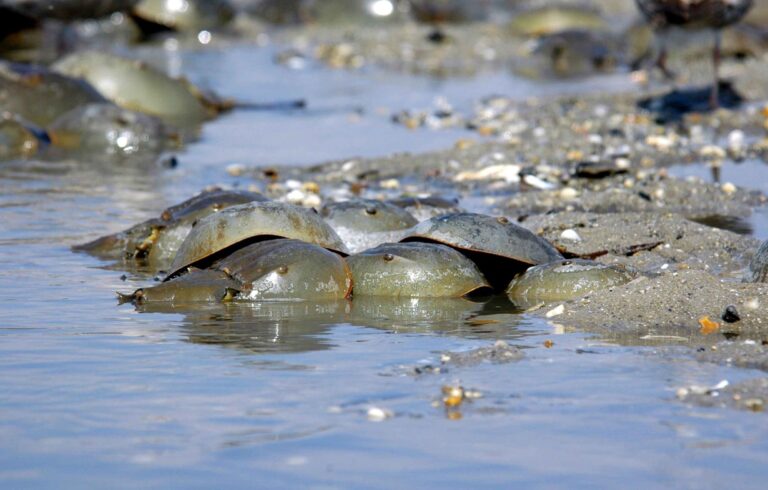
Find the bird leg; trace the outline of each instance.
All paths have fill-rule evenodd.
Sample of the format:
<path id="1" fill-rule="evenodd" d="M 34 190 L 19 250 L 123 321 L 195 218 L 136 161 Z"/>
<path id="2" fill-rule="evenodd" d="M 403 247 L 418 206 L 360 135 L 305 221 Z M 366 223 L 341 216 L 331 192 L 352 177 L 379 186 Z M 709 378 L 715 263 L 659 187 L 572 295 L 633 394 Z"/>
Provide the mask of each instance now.
<path id="1" fill-rule="evenodd" d="M 655 38 L 655 48 L 656 54 L 655 65 L 661 72 L 667 80 L 674 80 L 676 76 L 674 72 L 667 67 L 667 49 L 665 36 L 665 32 L 657 32 Z"/>
<path id="2" fill-rule="evenodd" d="M 719 29 L 714 30 L 714 43 L 712 55 L 714 76 L 713 85 L 710 94 L 710 105 L 712 109 L 717 109 L 719 106 L 719 72 L 721 60 L 721 33 Z"/>

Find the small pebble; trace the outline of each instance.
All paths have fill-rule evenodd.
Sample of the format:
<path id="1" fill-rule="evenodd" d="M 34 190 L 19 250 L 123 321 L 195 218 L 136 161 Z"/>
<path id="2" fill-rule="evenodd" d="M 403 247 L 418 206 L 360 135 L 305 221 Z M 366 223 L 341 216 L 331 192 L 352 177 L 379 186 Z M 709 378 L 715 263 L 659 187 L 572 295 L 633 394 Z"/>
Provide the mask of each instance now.
<path id="1" fill-rule="evenodd" d="M 394 415 L 391 411 L 377 407 L 370 407 L 367 412 L 367 418 L 371 421 L 376 422 L 380 422 L 392 417 Z"/>
<path id="2" fill-rule="evenodd" d="M 561 304 L 556 307 L 552 309 L 545 313 L 545 317 L 547 318 L 551 318 L 560 315 L 564 313 L 564 305 Z"/>
<path id="3" fill-rule="evenodd" d="M 285 197 L 286 201 L 292 204 L 298 204 L 302 203 L 307 196 L 306 192 L 296 189 L 288 193 Z"/>
<path id="4" fill-rule="evenodd" d="M 570 187 L 565 187 L 559 191 L 559 195 L 561 199 L 568 200 L 576 198 L 578 195 L 578 191 Z"/>
<path id="5" fill-rule="evenodd" d="M 728 305 L 725 309 L 721 317 L 723 321 L 729 323 L 733 323 L 737 322 L 741 319 L 739 313 L 734 305 Z"/>
<path id="6" fill-rule="evenodd" d="M 742 151 L 744 146 L 745 136 L 744 132 L 740 130 L 736 129 L 729 133 L 728 138 L 728 149 L 734 153 L 738 153 Z"/>
<path id="7" fill-rule="evenodd" d="M 387 179 L 380 182 L 380 184 L 381 188 L 386 189 L 397 189 L 400 187 L 400 183 L 397 179 L 391 178 L 392 179 Z"/>
<path id="8" fill-rule="evenodd" d="M 234 177 L 238 177 L 243 175 L 246 170 L 246 166 L 242 164 L 231 164 L 226 167 L 226 172 L 230 175 Z"/>
<path id="9" fill-rule="evenodd" d="M 285 187 L 289 189 L 295 190 L 296 189 L 301 189 L 302 185 L 303 184 L 299 181 L 294 179 L 290 179 L 285 181 Z"/>
<path id="10" fill-rule="evenodd" d="M 723 148 L 713 145 L 707 145 L 702 147 L 700 151 L 700 156 L 704 158 L 715 159 L 719 160 L 726 158 L 726 152 Z"/>
<path id="11" fill-rule="evenodd" d="M 573 229 L 566 229 L 561 233 L 560 237 L 561 239 L 576 242 L 580 242 L 583 240 L 582 239 L 578 233 Z"/>
<path id="12" fill-rule="evenodd" d="M 722 184 L 721 189 L 724 193 L 730 195 L 736 192 L 737 188 L 734 184 L 730 182 L 725 182 L 727 183 Z"/>

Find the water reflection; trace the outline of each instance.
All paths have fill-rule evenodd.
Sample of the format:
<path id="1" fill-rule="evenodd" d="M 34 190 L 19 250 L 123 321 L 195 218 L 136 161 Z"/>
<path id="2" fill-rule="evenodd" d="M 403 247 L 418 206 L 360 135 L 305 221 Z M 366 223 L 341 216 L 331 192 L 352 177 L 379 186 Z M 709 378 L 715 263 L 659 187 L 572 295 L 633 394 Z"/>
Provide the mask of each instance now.
<path id="1" fill-rule="evenodd" d="M 397 332 L 450 335 L 464 338 L 503 339 L 519 338 L 524 334 L 516 329 L 521 320 L 519 312 L 504 295 L 479 301 L 472 301 L 460 298 L 395 298 L 359 297 L 352 301 L 231 303 L 227 304 L 188 304 L 148 303 L 135 307 L 141 313 L 167 313 L 184 315 L 180 328 L 189 342 L 200 344 L 214 344 L 234 348 L 251 353 L 294 353 L 326 350 L 335 346 L 327 340 L 334 326 L 348 324 Z"/>

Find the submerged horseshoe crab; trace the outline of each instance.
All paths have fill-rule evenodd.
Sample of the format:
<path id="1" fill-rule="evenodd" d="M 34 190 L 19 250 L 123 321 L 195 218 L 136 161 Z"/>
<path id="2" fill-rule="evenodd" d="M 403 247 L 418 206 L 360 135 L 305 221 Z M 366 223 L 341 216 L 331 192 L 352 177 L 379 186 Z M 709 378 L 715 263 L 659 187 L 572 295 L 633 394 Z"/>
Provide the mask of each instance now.
<path id="1" fill-rule="evenodd" d="M 121 107 L 157 116 L 181 125 L 193 125 L 215 116 L 216 109 L 208 106 L 200 91 L 185 80 L 172 78 L 141 61 L 125 58 L 109 53 L 94 51 L 84 51 L 71 54 L 54 63 L 53 68 L 56 72 L 73 77 L 84 79 L 91 84 L 105 97 Z"/>
<path id="2" fill-rule="evenodd" d="M 34 124 L 45 127 L 62 115 L 84 104 L 91 103 L 106 103 L 106 99 L 93 87 L 84 81 L 53 72 L 41 67 L 16 63 L 0 62 L 0 110 L 13 113 Z"/>
<path id="3" fill-rule="evenodd" d="M 506 291 L 512 302 L 521 307 L 527 307 L 543 302 L 563 301 L 577 298 L 599 290 L 621 285 L 627 283 L 636 276 L 633 272 L 621 266 L 609 265 L 588 260 L 576 259 L 567 259 L 531 267 L 523 274 L 513 279 Z"/>
<path id="4" fill-rule="evenodd" d="M 352 278 L 349 267 L 341 256 L 317 245 L 290 239 L 274 239 L 244 246 L 212 264 L 208 269 L 192 269 L 187 273 L 150 288 L 139 289 L 130 295 L 120 295 L 122 301 L 130 301 L 135 303 L 158 302 L 187 303 L 244 300 L 251 301 L 274 300 L 326 300 L 345 299 L 351 294 Z"/>
<path id="5" fill-rule="evenodd" d="M 101 155 L 126 156 L 142 154 L 147 155 L 157 155 L 173 142 L 174 136 L 160 120 L 149 115 L 135 112 L 107 103 L 88 104 L 72 110 L 58 118 L 49 126 L 48 131 L 52 146 L 70 153 L 83 153 L 87 155 Z"/>
<path id="6" fill-rule="evenodd" d="M 505 217 L 495 217 L 472 213 L 456 213 L 429 219 L 413 227 L 401 241 L 406 242 L 420 241 L 442 243 L 458 250 L 475 262 L 490 284 L 497 290 L 505 289 L 513 277 L 531 266 L 564 258 L 552 244 L 527 229 L 513 223 Z"/>
<path id="7" fill-rule="evenodd" d="M 352 271 L 355 296 L 424 297 L 459 297 L 485 290 L 490 291 L 490 287 L 474 263 L 459 252 L 445 245 L 415 242 L 409 243 L 385 244 L 358 254 L 350 256 L 347 260 Z"/>
<path id="8" fill-rule="evenodd" d="M 228 253 L 233 246 L 241 246 L 246 242 L 259 241 L 269 237 L 292 238 L 315 244 L 342 254 L 348 253 L 345 245 L 329 225 L 315 212 L 293 205 L 270 201 L 268 202 L 254 202 L 233 206 L 213 215 L 200 219 L 181 245 L 171 267 L 167 280 L 181 273 L 189 266 L 203 266 Z"/>
<path id="9" fill-rule="evenodd" d="M 600 31 L 607 30 L 608 24 L 599 11 L 593 8 L 576 5 L 551 5 L 532 8 L 515 13 L 509 25 L 514 34 L 525 36 L 538 36 L 557 33 L 569 30 Z"/>
<path id="10" fill-rule="evenodd" d="M 30 157 L 36 153 L 41 145 L 35 130 L 29 127 L 17 118 L 10 114 L 3 112 L 0 116 L 0 160 Z"/>
<path id="11" fill-rule="evenodd" d="M 355 199 L 353 200 L 327 204 L 321 209 L 320 214 L 339 236 L 345 244 L 351 253 L 357 253 L 383 243 L 396 241 L 403 237 L 403 231 L 417 224 L 417 220 L 408 212 L 394 205 L 371 199 Z"/>
<path id="12" fill-rule="evenodd" d="M 205 29 L 216 29 L 226 26 L 235 16 L 235 8 L 226 0 L 184 0 L 175 2 L 164 0 L 141 0 L 131 11 L 140 24 L 149 23 L 148 30 L 168 29 L 176 31 L 196 32 Z"/>
<path id="13" fill-rule="evenodd" d="M 121 261 L 123 265 L 144 268 L 153 273 L 165 270 L 170 266 L 180 246 L 197 220 L 231 206 L 250 202 L 268 200 L 263 195 L 251 192 L 215 189 L 203 192 L 181 203 L 164 210 L 159 217 L 148 220 L 121 232 L 99 238 L 91 242 L 73 247 L 75 251 L 83 251 L 103 259 Z"/>

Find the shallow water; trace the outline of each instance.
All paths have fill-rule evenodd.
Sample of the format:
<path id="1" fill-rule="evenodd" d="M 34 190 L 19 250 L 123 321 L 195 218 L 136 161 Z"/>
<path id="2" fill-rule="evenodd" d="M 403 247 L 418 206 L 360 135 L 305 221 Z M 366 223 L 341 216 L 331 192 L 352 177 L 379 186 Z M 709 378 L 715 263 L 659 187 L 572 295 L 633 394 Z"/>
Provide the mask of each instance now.
<path id="1" fill-rule="evenodd" d="M 513 482 L 538 487 L 617 487 L 630 479 L 636 487 L 759 488 L 768 444 L 768 428 L 764 415 L 686 406 L 675 401 L 674 389 L 692 384 L 707 385 L 757 376 L 756 372 L 691 362 L 684 356 L 657 356 L 645 349 L 609 345 L 575 334 L 561 335 L 549 325 L 516 313 L 507 302 L 424 301 L 212 306 L 192 313 L 135 311 L 131 305 L 118 305 L 113 293 L 147 284 L 140 278 L 126 278 L 96 259 L 69 251 L 69 246 L 130 226 L 214 183 L 233 184 L 223 167 L 229 163 L 314 163 L 325 159 L 445 148 L 461 135 L 459 131 L 413 132 L 392 124 L 375 108 L 429 107 L 436 93 L 446 94 L 453 104 L 468 104 L 489 93 L 545 96 L 563 89 L 563 85 L 531 84 L 501 73 L 475 80 L 436 81 L 374 72 L 348 73 L 319 69 L 295 72 L 271 65 L 272 50 L 250 46 L 188 54 L 170 61 L 221 92 L 250 100 L 305 97 L 309 111 L 282 113 L 235 112 L 205 126 L 201 140 L 180 154 L 179 168 L 163 169 L 60 162 L 0 163 L 0 420 L 0 484 L 3 488 L 280 486 L 337 488 L 352 487 L 499 487 Z M 452 367 L 441 373 L 414 375 L 414 367 L 440 364 L 440 352 L 487 346 L 498 338 L 525 348 L 525 359 L 513 363 Z M 484 394 L 451 413 L 441 408 L 441 386 L 456 383 Z M 368 420 L 371 407 L 389 411 L 393 417 L 379 422 Z"/>

